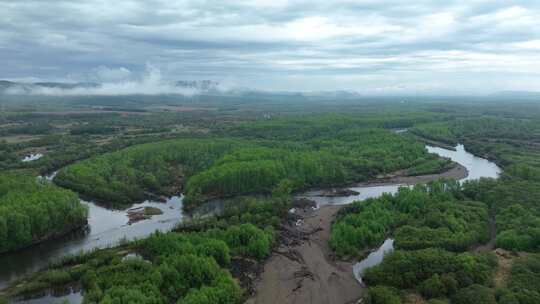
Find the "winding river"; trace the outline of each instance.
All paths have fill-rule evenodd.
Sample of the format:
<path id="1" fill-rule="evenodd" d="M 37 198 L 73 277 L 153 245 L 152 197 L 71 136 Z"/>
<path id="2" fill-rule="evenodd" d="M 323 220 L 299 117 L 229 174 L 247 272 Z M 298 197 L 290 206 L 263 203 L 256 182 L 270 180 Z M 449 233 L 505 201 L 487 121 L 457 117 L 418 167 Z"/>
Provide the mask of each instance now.
<path id="1" fill-rule="evenodd" d="M 459 181 L 478 179 L 482 177 L 493 178 L 497 178 L 502 171 L 496 164 L 485 159 L 473 155 L 465 150 L 463 145 L 457 145 L 454 150 L 431 146 L 426 146 L 428 152 L 437 154 L 443 157 L 449 158 L 453 161 L 461 165 L 467 169 L 467 176 Z M 396 193 L 400 187 L 408 185 L 404 184 L 391 184 L 389 185 L 377 185 L 371 186 L 349 187 L 348 189 L 358 192 L 358 195 L 329 197 L 323 195 L 323 190 L 310 191 L 298 196 L 314 200 L 319 206 L 328 205 L 338 205 L 349 204 L 355 201 L 359 201 L 371 198 L 375 198 L 380 196 L 384 193 Z"/>
<path id="2" fill-rule="evenodd" d="M 112 210 L 101 207 L 92 202 L 81 201 L 89 207 L 88 230 L 75 232 L 58 239 L 49 241 L 23 250 L 8 254 L 0 255 L 0 289 L 6 286 L 8 282 L 23 275 L 40 269 L 46 266 L 51 262 L 63 256 L 93 249 L 113 246 L 125 239 L 143 238 L 157 230 L 164 231 L 169 231 L 183 219 L 182 208 L 182 196 L 176 196 L 168 199 L 165 203 L 149 201 L 133 205 L 130 209 L 145 206 L 160 208 L 163 214 L 154 216 L 150 219 L 128 225 L 127 210 Z M 465 167 L 468 172 L 468 176 L 462 180 L 476 179 L 482 177 L 488 177 L 497 178 L 501 171 L 498 166 L 491 162 L 468 153 L 462 145 L 457 145 L 455 150 L 426 146 L 428 151 L 449 158 Z M 319 206 L 330 204 L 348 204 L 354 201 L 377 197 L 384 193 L 395 193 L 402 184 L 350 187 L 349 189 L 359 192 L 358 195 L 342 197 L 324 197 L 320 191 L 305 192 L 302 196 L 316 201 Z M 381 247 L 355 266 L 354 271 L 357 278 L 361 282 L 361 275 L 365 268 L 375 265 L 381 261 L 384 254 L 393 250 L 393 241 L 387 240 Z M 48 303 L 62 299 L 50 295 L 38 302 L 31 303 Z M 43 177 L 50 181 L 55 175 Z M 78 292 L 70 296 L 80 297 Z"/>
<path id="3" fill-rule="evenodd" d="M 165 232 L 170 230 L 182 220 L 182 196 L 175 196 L 170 198 L 165 202 L 146 201 L 140 204 L 136 204 L 125 210 L 113 210 L 102 207 L 92 202 L 82 201 L 89 208 L 88 227 L 85 231 L 78 230 L 58 239 L 52 240 L 11 253 L 0 255 L 0 289 L 10 281 L 30 272 L 36 271 L 46 266 L 51 262 L 63 256 L 93 249 L 117 245 L 122 239 L 132 239 L 145 237 L 158 230 Z M 158 208 L 164 213 L 155 215 L 151 218 L 130 224 L 127 215 L 128 210 L 146 206 Z"/>
<path id="4" fill-rule="evenodd" d="M 426 146 L 428 152 L 437 154 L 443 157 L 449 158 L 453 161 L 463 166 L 467 169 L 467 176 L 459 181 L 462 182 L 482 178 L 497 178 L 502 171 L 496 164 L 485 159 L 473 155 L 465 150 L 463 145 L 457 145 L 454 150 L 431 146 Z M 350 187 L 350 189 L 360 193 L 358 195 L 338 197 L 326 197 L 321 195 L 323 191 L 316 191 L 308 192 L 302 196 L 315 201 L 320 206 L 332 204 L 348 204 L 357 201 L 378 197 L 384 193 L 396 193 L 400 187 L 408 185 L 400 184 L 394 184 L 392 185 L 386 185 L 359 187 Z M 381 246 L 355 265 L 353 271 L 357 280 L 362 284 L 362 276 L 366 268 L 374 266 L 381 262 L 385 254 L 389 253 L 393 251 L 393 239 L 387 239 Z"/>

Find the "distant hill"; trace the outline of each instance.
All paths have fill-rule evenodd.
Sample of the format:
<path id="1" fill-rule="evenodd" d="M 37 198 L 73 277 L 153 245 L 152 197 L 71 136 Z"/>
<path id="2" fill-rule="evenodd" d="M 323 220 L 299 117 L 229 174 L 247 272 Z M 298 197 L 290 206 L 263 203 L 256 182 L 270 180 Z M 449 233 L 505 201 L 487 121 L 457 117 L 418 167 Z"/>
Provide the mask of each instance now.
<path id="1" fill-rule="evenodd" d="M 26 94 L 30 93 L 34 90 L 42 88 L 52 88 L 70 90 L 68 89 L 87 88 L 96 88 L 102 85 L 99 83 L 86 82 L 78 83 L 50 82 L 37 82 L 31 83 L 15 82 L 3 80 L 0 80 L 0 93 Z M 201 92 L 212 92 L 217 90 L 219 83 L 215 81 L 207 80 L 203 80 L 189 81 L 183 80 L 172 83 L 177 87 L 195 89 Z"/>
<path id="2" fill-rule="evenodd" d="M 44 88 L 72 89 L 77 88 L 88 88 L 97 87 L 101 84 L 93 83 L 72 83 L 50 82 L 39 82 L 31 83 L 15 82 L 3 80 L 0 80 L 0 93 L 4 93 L 7 91 L 11 90 L 11 92 L 23 94 L 28 93 L 35 89 Z"/>
<path id="3" fill-rule="evenodd" d="M 530 91 L 502 91 L 492 95 L 493 97 L 502 98 L 506 98 L 525 99 L 533 99 L 537 100 L 540 99 L 540 92 Z"/>
<path id="4" fill-rule="evenodd" d="M 190 88 L 199 90 L 204 91 L 208 91 L 217 90 L 219 83 L 215 81 L 209 80 L 201 80 L 189 81 L 183 80 L 181 81 L 177 81 L 175 84 L 176 86 L 186 88 Z"/>
<path id="5" fill-rule="evenodd" d="M 10 87 L 16 84 L 16 83 L 4 80 L 0 80 L 0 91 L 1 91 Z"/>

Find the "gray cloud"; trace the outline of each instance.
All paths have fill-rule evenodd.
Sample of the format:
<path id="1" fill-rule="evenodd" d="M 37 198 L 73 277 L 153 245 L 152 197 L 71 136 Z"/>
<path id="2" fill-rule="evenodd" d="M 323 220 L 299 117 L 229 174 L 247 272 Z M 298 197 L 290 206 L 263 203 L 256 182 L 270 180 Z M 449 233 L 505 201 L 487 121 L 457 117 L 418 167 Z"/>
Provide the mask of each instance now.
<path id="1" fill-rule="evenodd" d="M 7 89 L 5 93 L 13 95 L 36 95 L 59 96 L 75 96 L 84 95 L 109 96 L 132 95 L 148 95 L 171 94 L 191 95 L 198 93 L 198 89 L 194 87 L 186 87 L 178 86 L 173 82 L 162 79 L 160 70 L 151 65 L 147 65 L 146 72 L 139 78 L 129 79 L 132 72 L 124 68 L 115 69 L 111 69 L 104 67 L 100 67 L 95 70 L 95 74 L 92 78 L 101 81 L 98 83 L 77 85 L 68 88 L 53 86 L 27 85 L 18 85 L 11 88 Z"/>
<path id="2" fill-rule="evenodd" d="M 137 75 L 145 74 L 146 63 L 151 63 L 162 71 L 162 83 L 182 79 L 213 79 L 238 86 L 285 90 L 320 90 L 347 89 L 367 93 L 384 93 L 489 92 L 499 90 L 537 90 L 540 73 L 540 5 L 529 1 L 489 1 L 485 0 L 445 1 L 349 0 L 326 1 L 318 0 L 288 1 L 284 0 L 182 1 L 153 0 L 143 1 L 120 0 L 113 2 L 100 0 L 14 1 L 0 1 L 0 62 L 3 68 L 0 78 L 15 79 L 39 78 L 44 80 L 103 81 L 108 85 L 107 92 L 126 89 L 118 84 L 141 83 Z M 150 86 L 148 92 L 166 87 Z"/>

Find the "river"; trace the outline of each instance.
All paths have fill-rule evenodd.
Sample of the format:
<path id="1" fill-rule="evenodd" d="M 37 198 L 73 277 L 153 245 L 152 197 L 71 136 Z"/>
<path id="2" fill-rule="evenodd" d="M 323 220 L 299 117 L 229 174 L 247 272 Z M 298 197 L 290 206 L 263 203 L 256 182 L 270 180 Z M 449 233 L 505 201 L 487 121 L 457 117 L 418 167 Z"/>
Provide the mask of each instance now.
<path id="1" fill-rule="evenodd" d="M 426 145 L 428 152 L 437 154 L 443 157 L 449 158 L 453 161 L 463 166 L 467 169 L 467 176 L 459 181 L 463 182 L 467 180 L 478 179 L 483 177 L 492 178 L 497 178 L 502 171 L 496 164 L 485 159 L 473 155 L 465 150 L 463 145 L 457 145 L 454 150 Z M 355 201 L 359 201 L 371 198 L 375 198 L 380 196 L 384 193 L 396 193 L 399 187 L 406 186 L 405 184 L 392 184 L 388 185 L 383 185 L 352 187 L 347 188 L 359 193 L 358 195 L 330 197 L 324 196 L 322 190 L 309 191 L 299 196 L 313 200 L 320 206 L 327 205 L 338 205 L 349 204 Z"/>
<path id="2" fill-rule="evenodd" d="M 124 239 L 143 238 L 157 230 L 164 231 L 169 231 L 183 219 L 182 208 L 182 196 L 177 196 L 169 198 L 166 203 L 149 201 L 133 205 L 130 209 L 145 206 L 151 206 L 161 209 L 163 214 L 154 216 L 150 219 L 128 225 L 127 210 L 113 210 L 101 207 L 93 202 L 81 201 L 89 207 L 88 230 L 83 232 L 79 231 L 58 239 L 53 240 L 12 253 L 0 255 L 0 289 L 6 286 L 9 281 L 31 272 L 37 271 L 63 256 L 93 249 L 114 246 Z M 469 175 L 461 181 L 483 177 L 497 178 L 501 171 L 497 165 L 482 158 L 477 157 L 466 151 L 462 145 L 457 145 L 455 151 L 438 147 L 426 146 L 428 151 L 449 158 L 465 167 Z M 322 191 L 311 191 L 301 195 L 317 202 L 319 206 L 330 204 L 348 204 L 355 201 L 378 197 L 384 193 L 395 193 L 402 184 L 384 185 L 357 187 L 348 188 L 360 193 L 358 195 L 342 197 L 327 197 L 321 196 Z M 360 281 L 360 273 L 366 268 L 361 265 L 372 265 L 374 260 L 380 262 L 384 253 L 389 252 L 393 249 L 392 242 L 387 241 L 374 255 L 369 257 L 355 266 L 355 274 Z M 50 303 L 61 299 L 49 295 L 38 302 L 32 303 Z M 52 180 L 53 176 L 44 176 L 48 180 Z M 80 297 L 77 292 L 74 297 Z"/>
<path id="3" fill-rule="evenodd" d="M 457 145 L 454 150 L 431 146 L 426 146 L 428 152 L 437 154 L 440 156 L 449 158 L 453 161 L 460 164 L 466 168 L 468 173 L 466 177 L 460 180 L 460 182 L 482 178 L 498 178 L 502 170 L 494 163 L 482 158 L 473 155 L 465 150 L 463 145 Z M 329 197 L 321 196 L 322 191 L 312 191 L 301 196 L 313 200 L 320 206 L 332 204 L 348 204 L 357 201 L 378 197 L 384 193 L 396 193 L 401 186 L 407 186 L 402 184 L 396 184 L 394 185 L 384 185 L 360 187 L 350 187 L 350 189 L 360 193 L 358 195 L 338 197 Z M 365 270 L 370 267 L 375 266 L 383 260 L 384 255 L 393 251 L 393 239 L 387 239 L 382 245 L 371 253 L 364 259 L 355 264 L 353 271 L 357 280 L 362 284 L 362 276 Z"/>
<path id="4" fill-rule="evenodd" d="M 83 231 L 79 230 L 57 239 L 47 241 L 37 245 L 11 253 L 0 255 L 0 288 L 4 287 L 9 281 L 31 272 L 37 271 L 63 256 L 93 249 L 117 245 L 122 239 L 129 239 L 142 238 L 149 235 L 157 230 L 165 232 L 170 230 L 182 220 L 182 196 L 175 196 L 170 198 L 165 202 L 146 201 L 142 203 L 136 204 L 125 210 L 113 210 L 102 207 L 92 202 L 80 200 L 89 207 L 88 228 Z M 140 221 L 132 224 L 128 224 L 127 210 L 144 206 L 159 208 L 164 213 L 156 215 L 149 219 Z"/>

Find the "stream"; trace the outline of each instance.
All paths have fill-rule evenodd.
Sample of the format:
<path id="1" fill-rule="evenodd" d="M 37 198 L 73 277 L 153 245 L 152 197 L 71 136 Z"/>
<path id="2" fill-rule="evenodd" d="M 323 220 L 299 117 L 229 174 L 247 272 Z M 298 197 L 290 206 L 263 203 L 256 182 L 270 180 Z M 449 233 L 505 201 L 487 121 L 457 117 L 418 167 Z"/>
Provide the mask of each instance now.
<path id="1" fill-rule="evenodd" d="M 16 252 L 0 255 L 0 289 L 6 286 L 8 282 L 29 273 L 42 269 L 52 262 L 66 255 L 90 250 L 96 248 L 102 248 L 117 245 L 120 241 L 146 237 L 157 230 L 164 231 L 169 231 L 185 218 L 182 212 L 182 196 L 175 196 L 170 198 L 165 202 L 146 201 L 124 210 L 111 210 L 88 201 L 80 201 L 89 207 L 88 228 L 84 231 L 77 231 L 60 238 L 42 243 Z M 457 145 L 455 151 L 437 147 L 426 146 L 428 151 L 449 158 L 465 167 L 468 171 L 468 176 L 461 181 L 483 177 L 497 178 L 501 171 L 499 167 L 490 161 L 477 157 L 466 151 L 462 145 Z M 349 189 L 359 192 L 358 196 L 326 197 L 321 195 L 323 191 L 311 191 L 298 196 L 314 200 L 319 206 L 331 204 L 348 204 L 355 201 L 378 197 L 384 193 L 395 193 L 402 184 L 382 185 L 358 187 L 350 187 Z M 385 254 L 393 250 L 393 240 L 388 239 L 365 259 L 356 264 L 354 268 L 355 277 L 361 282 L 361 276 L 364 270 L 381 262 Z M 144 206 L 149 206 L 159 208 L 163 214 L 128 225 L 127 210 Z M 64 296 L 47 295 L 28 303 L 51 303 L 67 299 L 77 303 L 81 297 L 80 292 L 73 292 Z M 42 177 L 49 181 L 54 178 L 55 173 Z"/>
<path id="2" fill-rule="evenodd" d="M 460 164 L 466 168 L 468 172 L 467 176 L 459 181 L 460 182 L 477 179 L 484 177 L 489 178 L 497 178 L 502 171 L 496 164 L 485 159 L 473 155 L 465 150 L 463 145 L 457 145 L 454 150 L 431 146 L 426 146 L 428 152 L 437 154 L 440 156 L 449 158 L 453 161 Z M 380 196 L 384 193 L 396 193 L 401 186 L 408 186 L 401 184 L 395 184 L 391 185 L 383 185 L 359 187 L 353 187 L 347 188 L 359 192 L 359 195 L 332 197 L 328 197 L 322 196 L 323 191 L 319 190 L 305 193 L 300 196 L 314 201 L 320 206 L 334 204 L 349 204 L 355 201 L 359 201 Z M 367 268 L 377 265 L 382 261 L 385 254 L 392 252 L 394 248 L 392 239 L 387 239 L 380 247 L 370 253 L 366 258 L 355 264 L 353 271 L 357 280 L 362 284 L 362 275 Z"/>
<path id="3" fill-rule="evenodd" d="M 102 207 L 92 202 L 80 200 L 89 207 L 88 228 L 69 233 L 63 237 L 51 240 L 17 251 L 0 255 L 0 289 L 5 287 L 7 283 L 28 273 L 40 270 L 52 262 L 64 256 L 94 249 L 117 245 L 121 241 L 125 239 L 129 240 L 146 237 L 157 230 L 165 232 L 175 227 L 183 219 L 182 208 L 182 196 L 173 196 L 165 202 L 147 201 L 132 206 L 124 210 L 113 210 Z M 159 208 L 163 213 L 159 215 L 154 215 L 149 219 L 140 221 L 132 224 L 128 224 L 129 219 L 126 214 L 128 210 L 145 206 Z"/>

